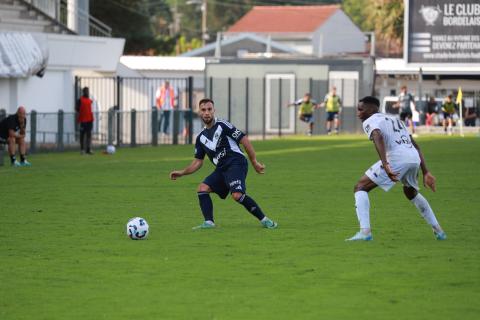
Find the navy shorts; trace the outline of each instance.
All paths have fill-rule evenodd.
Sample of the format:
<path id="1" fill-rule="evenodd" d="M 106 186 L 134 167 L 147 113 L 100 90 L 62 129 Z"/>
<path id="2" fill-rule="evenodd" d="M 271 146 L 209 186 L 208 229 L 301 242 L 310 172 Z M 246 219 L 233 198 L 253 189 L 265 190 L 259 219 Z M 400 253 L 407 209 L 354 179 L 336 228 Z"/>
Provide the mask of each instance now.
<path id="1" fill-rule="evenodd" d="M 248 164 L 232 164 L 225 168 L 221 169 L 216 167 L 215 171 L 204 179 L 203 183 L 207 185 L 211 188 L 213 192 L 217 194 L 220 198 L 225 199 L 229 193 L 238 192 L 245 194 L 246 192 L 246 185 L 245 183 L 248 170 Z"/>
<path id="2" fill-rule="evenodd" d="M 444 119 L 453 119 L 453 114 L 447 113 L 448 112 L 443 112 Z"/>
<path id="3" fill-rule="evenodd" d="M 338 119 L 338 112 L 327 112 L 327 121 L 333 121 L 334 119 Z"/>
<path id="4" fill-rule="evenodd" d="M 401 112 L 400 113 L 400 120 L 404 122 L 405 122 L 407 118 L 410 119 L 412 119 L 413 114 L 411 113 L 413 112 L 403 111 Z"/>
<path id="5" fill-rule="evenodd" d="M 313 123 L 314 121 L 314 119 L 313 114 L 300 114 L 299 118 L 300 120 L 305 122 L 308 123 Z"/>

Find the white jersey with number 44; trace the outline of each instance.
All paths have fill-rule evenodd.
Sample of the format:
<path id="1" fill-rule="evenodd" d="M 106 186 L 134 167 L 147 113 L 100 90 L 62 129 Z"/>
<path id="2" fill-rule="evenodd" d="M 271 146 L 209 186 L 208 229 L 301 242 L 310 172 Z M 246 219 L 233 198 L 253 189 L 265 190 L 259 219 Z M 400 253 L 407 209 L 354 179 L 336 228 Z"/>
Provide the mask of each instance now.
<path id="1" fill-rule="evenodd" d="M 413 146 L 410 135 L 404 123 L 400 120 L 394 117 L 381 113 L 375 113 L 363 122 L 363 128 L 370 140 L 371 138 L 371 134 L 375 129 L 379 129 L 383 137 L 388 161 L 394 163 L 420 163 L 420 157 L 415 147 Z"/>

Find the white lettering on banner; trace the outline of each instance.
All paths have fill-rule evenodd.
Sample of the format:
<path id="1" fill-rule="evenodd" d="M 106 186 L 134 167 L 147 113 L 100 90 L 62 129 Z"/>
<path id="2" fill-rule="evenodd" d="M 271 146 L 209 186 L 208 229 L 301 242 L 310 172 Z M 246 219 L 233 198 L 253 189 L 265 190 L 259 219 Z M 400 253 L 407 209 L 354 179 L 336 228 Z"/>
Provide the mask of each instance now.
<path id="1" fill-rule="evenodd" d="M 480 15 L 480 4 L 476 3 L 458 3 L 460 4 L 456 4 L 455 8 L 456 10 L 456 14 L 461 16 L 466 15 Z"/>

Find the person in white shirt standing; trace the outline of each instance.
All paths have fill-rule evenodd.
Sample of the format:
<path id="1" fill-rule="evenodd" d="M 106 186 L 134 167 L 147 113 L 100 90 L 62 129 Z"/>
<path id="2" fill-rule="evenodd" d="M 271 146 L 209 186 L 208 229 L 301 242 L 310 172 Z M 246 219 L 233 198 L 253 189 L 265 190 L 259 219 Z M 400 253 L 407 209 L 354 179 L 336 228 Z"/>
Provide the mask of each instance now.
<path id="1" fill-rule="evenodd" d="M 356 211 L 360 226 L 360 231 L 346 241 L 368 241 L 373 239 L 370 224 L 370 217 L 369 212 L 370 206 L 368 192 L 379 186 L 385 191 L 389 191 L 398 181 L 402 181 L 404 194 L 415 206 L 423 217 L 432 228 L 435 238 L 444 241 L 447 237 L 437 220 L 428 202 L 418 191 L 418 174 L 420 167 L 423 173 L 423 184 L 435 192 L 435 178 L 429 171 L 419 147 L 408 132 L 404 123 L 398 119 L 379 112 L 380 101 L 376 97 L 367 96 L 360 100 L 357 109 L 357 115 L 363 123 L 363 128 L 368 137 L 372 140 L 378 153 L 380 160 L 369 168 L 354 187 Z"/>

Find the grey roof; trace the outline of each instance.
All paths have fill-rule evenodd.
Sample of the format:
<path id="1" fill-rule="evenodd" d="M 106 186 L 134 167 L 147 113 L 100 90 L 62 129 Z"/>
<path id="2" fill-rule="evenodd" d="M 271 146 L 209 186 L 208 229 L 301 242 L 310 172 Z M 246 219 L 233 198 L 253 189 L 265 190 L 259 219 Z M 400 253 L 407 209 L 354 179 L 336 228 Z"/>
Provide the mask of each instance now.
<path id="1" fill-rule="evenodd" d="M 270 48 L 277 51 L 294 54 L 301 55 L 305 55 L 291 47 L 269 39 L 269 38 L 260 36 L 250 33 L 243 33 L 238 35 L 230 37 L 220 40 L 220 45 L 222 48 L 231 45 L 240 43 L 242 41 L 252 41 Z M 180 56 L 187 57 L 204 56 L 210 51 L 214 53 L 217 47 L 217 42 L 213 42 L 202 47 L 185 53 Z M 242 48 L 247 50 L 250 48 L 246 47 Z M 210 55 L 214 57 L 214 54 Z"/>

